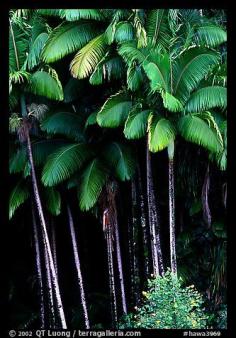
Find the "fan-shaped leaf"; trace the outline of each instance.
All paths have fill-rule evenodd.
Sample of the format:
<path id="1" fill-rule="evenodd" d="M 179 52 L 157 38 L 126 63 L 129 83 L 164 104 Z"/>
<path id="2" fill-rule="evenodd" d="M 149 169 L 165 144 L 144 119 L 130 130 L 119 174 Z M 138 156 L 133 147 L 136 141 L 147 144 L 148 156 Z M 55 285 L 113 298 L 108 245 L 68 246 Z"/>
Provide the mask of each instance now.
<path id="1" fill-rule="evenodd" d="M 122 181 L 123 181 L 131 179 L 131 178 L 134 173 L 136 166 L 136 162 L 134 156 L 130 147 L 121 143 L 113 142 L 107 146 L 103 154 L 103 155 L 106 159 L 107 163 L 115 170 L 116 177 Z"/>
<path id="2" fill-rule="evenodd" d="M 207 149 L 213 152 L 220 152 L 222 149 L 221 141 L 218 135 L 216 130 L 211 127 L 206 120 L 202 119 L 200 115 L 188 115 L 181 117 L 178 123 L 178 128 L 181 135 L 187 140 L 195 143 L 202 146 Z"/>
<path id="3" fill-rule="evenodd" d="M 218 26 L 214 25 L 207 25 L 205 26 L 201 26 L 199 27 L 195 36 L 197 43 L 201 44 L 199 45 L 204 45 L 210 47 L 215 47 L 220 44 L 227 41 L 227 35 L 226 31 L 222 28 Z"/>
<path id="4" fill-rule="evenodd" d="M 203 111 L 208 110 L 215 107 L 220 107 L 224 109 L 227 107 L 227 89 L 224 87 L 216 86 L 213 86 L 209 87 L 205 87 L 198 90 L 191 95 L 190 98 L 186 104 L 185 109 L 188 112 L 199 112 Z"/>
<path id="5" fill-rule="evenodd" d="M 146 23 L 147 37 L 150 39 L 152 46 L 161 45 L 165 48 L 167 48 L 170 42 L 170 31 L 168 23 L 168 10 L 164 9 L 153 9 L 155 10 L 150 10 L 147 17 L 147 25 Z"/>
<path id="6" fill-rule="evenodd" d="M 131 23 L 127 22 L 119 22 L 116 26 L 116 30 L 114 38 L 115 38 L 116 42 L 121 43 L 119 42 L 124 42 L 129 41 L 134 39 L 134 29 Z"/>
<path id="7" fill-rule="evenodd" d="M 103 127 L 113 128 L 124 124 L 125 121 L 128 116 L 129 112 L 131 108 L 132 104 L 128 95 L 122 92 L 118 92 L 117 94 L 113 95 L 109 98 L 107 100 L 102 107 L 98 113 L 97 117 L 97 121 L 100 126 Z"/>
<path id="8" fill-rule="evenodd" d="M 9 68 L 10 72 L 14 72 L 20 70 L 24 64 L 26 59 L 26 52 L 28 51 L 29 43 L 29 38 L 26 33 L 26 32 L 21 29 L 18 25 L 12 23 L 10 24 L 9 39 Z"/>
<path id="9" fill-rule="evenodd" d="M 85 161 L 91 157 L 92 153 L 90 149 L 86 144 L 80 144 L 72 144 L 62 147 L 54 153 L 50 155 L 43 169 L 42 176 L 42 181 L 45 186 L 52 186 L 57 184 L 67 179 L 83 165 Z"/>
<path id="10" fill-rule="evenodd" d="M 132 65 L 128 67 L 127 74 L 127 81 L 128 89 L 135 91 L 139 89 L 143 81 L 143 75 L 141 66 L 137 66 L 134 64 L 132 64 Z"/>
<path id="11" fill-rule="evenodd" d="M 29 51 L 29 54 L 27 58 L 27 62 L 29 70 L 33 69 L 35 66 L 39 64 L 40 60 L 41 53 L 44 46 L 48 38 L 48 34 L 44 32 L 43 32 L 35 39 Z"/>
<path id="12" fill-rule="evenodd" d="M 15 186 L 10 195 L 9 202 L 9 218 L 10 220 L 13 216 L 15 212 L 19 207 L 21 205 L 26 201 L 29 196 L 30 195 L 27 187 L 23 180 L 19 181 L 17 185 Z"/>
<path id="13" fill-rule="evenodd" d="M 108 170 L 99 159 L 95 158 L 95 159 L 91 161 L 84 171 L 81 178 L 81 183 L 79 187 L 78 192 L 79 203 L 81 210 L 89 210 L 97 201 L 108 176 Z"/>
<path id="14" fill-rule="evenodd" d="M 41 129 L 46 132 L 50 134 L 61 134 L 78 141 L 83 141 L 84 139 L 83 131 L 82 120 L 79 116 L 73 113 L 69 112 L 60 112 L 53 114 L 46 118 L 41 124 Z"/>
<path id="15" fill-rule="evenodd" d="M 97 112 L 93 112 L 93 113 L 89 115 L 85 124 L 85 128 L 87 128 L 87 127 L 92 125 L 97 124 Z"/>
<path id="16" fill-rule="evenodd" d="M 67 21 L 76 21 L 81 19 L 98 20 L 104 20 L 104 17 L 100 9 L 65 9 L 64 12 L 64 16 Z"/>
<path id="17" fill-rule="evenodd" d="M 29 85 L 27 89 L 36 95 L 43 96 L 47 97 L 47 98 L 60 101 L 63 100 L 63 92 L 62 87 L 60 82 L 53 77 L 48 73 L 44 71 L 37 71 L 31 76 Z"/>
<path id="18" fill-rule="evenodd" d="M 103 57 L 105 55 L 107 48 L 106 40 L 104 34 L 101 34 L 92 40 L 79 51 L 75 56 L 71 63 L 70 68 L 72 76 L 80 79 L 84 78 L 88 76 L 92 73 L 96 66 Z"/>
<path id="19" fill-rule="evenodd" d="M 43 61 L 48 62 L 54 62 L 62 58 L 66 55 L 71 53 L 81 48 L 98 34 L 98 30 L 89 23 L 85 22 L 77 23 L 72 22 L 70 23 L 64 23 L 60 25 L 53 30 L 49 36 L 48 40 L 43 50 L 42 55 Z"/>
<path id="20" fill-rule="evenodd" d="M 98 85 L 103 83 L 105 81 L 110 81 L 114 79 L 118 79 L 122 77 L 124 74 L 124 65 L 122 59 L 119 57 L 115 57 L 109 58 L 109 55 L 106 55 L 98 64 L 95 68 L 89 80 L 90 84 L 94 85 Z"/>
<path id="21" fill-rule="evenodd" d="M 159 116 L 151 114 L 149 117 L 148 122 L 148 134 L 149 150 L 152 152 L 156 152 L 161 150 L 165 148 L 172 142 L 175 137 L 175 129 L 172 123 L 168 120 Z"/>
<path id="22" fill-rule="evenodd" d="M 161 91 L 161 94 L 163 99 L 163 103 L 165 108 L 172 112 L 179 112 L 183 111 L 183 106 L 181 102 L 175 97 L 169 93 L 165 91 Z"/>
<path id="23" fill-rule="evenodd" d="M 142 137 L 146 135 L 148 123 L 148 117 L 151 112 L 150 110 L 146 110 L 142 111 L 132 110 L 132 111 L 129 115 L 125 125 L 124 133 L 126 138 L 131 139 L 137 139 Z"/>
<path id="24" fill-rule="evenodd" d="M 59 192 L 54 188 L 50 187 L 45 187 L 44 190 L 44 201 L 47 208 L 52 215 L 56 216 L 60 214 L 61 212 L 61 196 Z"/>
<path id="25" fill-rule="evenodd" d="M 122 43 L 120 47 L 118 49 L 118 54 L 122 56 L 122 57 L 128 65 L 134 61 L 138 61 L 136 62 L 142 63 L 146 57 L 146 56 L 148 52 L 145 48 L 142 48 L 138 49 L 137 46 L 136 42 L 125 42 L 127 43 Z"/>

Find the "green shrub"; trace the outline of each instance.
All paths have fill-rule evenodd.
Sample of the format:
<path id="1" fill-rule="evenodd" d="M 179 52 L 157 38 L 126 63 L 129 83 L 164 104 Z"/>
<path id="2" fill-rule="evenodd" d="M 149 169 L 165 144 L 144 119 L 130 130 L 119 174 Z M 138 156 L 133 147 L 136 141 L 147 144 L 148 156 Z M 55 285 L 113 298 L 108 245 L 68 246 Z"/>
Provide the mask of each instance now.
<path id="1" fill-rule="evenodd" d="M 204 312 L 202 297 L 193 285 L 183 288 L 181 279 L 179 279 L 168 270 L 163 277 L 159 277 L 148 281 L 148 288 L 147 292 L 142 292 L 144 298 L 142 306 L 139 308 L 136 307 L 136 312 L 123 317 L 119 325 L 119 328 L 144 328 L 167 329 L 202 329 L 207 328 L 207 316 Z"/>

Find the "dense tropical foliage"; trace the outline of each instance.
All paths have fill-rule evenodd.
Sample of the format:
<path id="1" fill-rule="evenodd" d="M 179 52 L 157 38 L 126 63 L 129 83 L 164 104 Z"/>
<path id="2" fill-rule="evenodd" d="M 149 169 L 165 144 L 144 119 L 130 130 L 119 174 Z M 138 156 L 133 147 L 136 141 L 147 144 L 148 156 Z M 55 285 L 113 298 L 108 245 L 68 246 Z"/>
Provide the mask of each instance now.
<path id="1" fill-rule="evenodd" d="M 227 193 L 227 52 L 226 15 L 224 10 L 153 9 L 18 9 L 9 12 L 9 112 L 11 190 L 9 204 L 10 227 L 17 257 L 13 263 L 9 283 L 9 301 L 11 305 L 10 327 L 93 328 L 226 328 L 227 307 L 226 290 L 226 248 L 227 238 L 225 221 Z M 27 303 L 24 296 L 32 296 L 32 301 Z"/>

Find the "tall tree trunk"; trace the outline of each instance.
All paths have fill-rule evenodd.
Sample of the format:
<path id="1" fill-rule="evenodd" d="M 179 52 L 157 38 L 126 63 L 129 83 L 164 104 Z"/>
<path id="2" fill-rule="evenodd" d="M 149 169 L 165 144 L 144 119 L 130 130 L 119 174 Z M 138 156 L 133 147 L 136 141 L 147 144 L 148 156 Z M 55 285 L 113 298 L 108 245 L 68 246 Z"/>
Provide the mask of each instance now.
<path id="1" fill-rule="evenodd" d="M 208 228 L 210 228 L 211 222 L 211 213 L 210 211 L 208 198 L 210 185 L 210 176 L 209 169 L 209 165 L 208 163 L 207 167 L 203 185 L 202 190 L 202 196 L 201 194 L 202 199 L 203 215 L 203 219 L 204 219 L 206 223 Z"/>
<path id="2" fill-rule="evenodd" d="M 37 226 L 36 221 L 35 212 L 34 207 L 32 202 L 32 215 L 33 229 L 34 239 L 36 258 L 36 262 L 37 276 L 39 289 L 40 303 L 40 328 L 45 328 L 45 306 L 44 295 L 43 286 L 42 271 L 42 267 L 40 255 L 39 239 Z"/>
<path id="3" fill-rule="evenodd" d="M 122 260 L 120 244 L 119 232 L 118 225 L 117 214 L 115 211 L 114 224 L 115 235 L 116 253 L 117 261 L 119 276 L 120 286 L 121 292 L 122 304 L 123 314 L 127 314 L 127 308 L 125 290 L 124 285 L 124 281 L 122 264 Z M 115 204 L 115 201 L 114 202 Z"/>
<path id="4" fill-rule="evenodd" d="M 29 160 L 31 168 L 31 173 L 33 188 L 34 195 L 41 226 L 42 228 L 43 240 L 45 240 L 45 244 L 49 259 L 49 265 L 52 278 L 53 288 L 55 295 L 57 306 L 57 310 L 61 323 L 62 328 L 65 329 L 67 328 L 61 297 L 58 283 L 55 270 L 51 249 L 48 236 L 45 219 L 42 207 L 37 181 L 34 164 L 32 153 L 31 143 L 29 134 L 29 130 L 27 128 L 26 133 L 27 148 Z"/>
<path id="5" fill-rule="evenodd" d="M 134 286 L 134 296 L 135 306 L 140 304 L 140 278 L 139 261 L 138 257 L 139 249 L 138 245 L 139 229 L 138 214 L 137 193 L 135 180 L 131 180 L 132 206 L 132 217 L 131 232 L 132 236 L 133 252 L 133 270 L 134 276 L 133 280 Z"/>
<path id="6" fill-rule="evenodd" d="M 128 220 L 128 242 L 129 260 L 130 278 L 130 287 L 131 303 L 134 307 L 136 303 L 135 297 L 134 299 L 135 293 L 134 287 L 135 283 L 134 280 L 133 257 L 133 246 L 132 225 L 132 220 L 130 217 Z"/>
<path id="7" fill-rule="evenodd" d="M 141 176 L 140 166 L 138 164 L 138 178 L 139 198 L 140 203 L 141 219 L 141 225 L 143 234 L 142 239 L 143 239 L 144 259 L 144 270 L 146 279 L 148 279 L 150 276 L 150 268 L 149 255 L 148 236 L 147 222 L 145 209 L 145 205 L 143 189 L 142 181 Z"/>
<path id="8" fill-rule="evenodd" d="M 148 140 L 147 138 L 146 155 L 147 178 L 147 190 L 148 206 L 149 224 L 150 228 L 151 244 L 153 271 L 154 276 L 162 275 L 164 271 L 163 265 L 162 252 L 160 242 L 160 233 L 159 218 L 157 212 L 153 183 L 150 152 L 148 146 Z"/>
<path id="9" fill-rule="evenodd" d="M 76 268 L 77 272 L 78 281 L 80 292 L 81 300 L 83 311 L 85 326 L 86 329 L 90 329 L 90 325 L 88 315 L 86 300 L 83 283 L 83 280 L 81 271 L 80 262 L 75 232 L 73 219 L 70 207 L 67 203 L 67 208 L 69 223 L 70 231 L 72 242 L 74 258 Z"/>
<path id="10" fill-rule="evenodd" d="M 117 314 L 117 304 L 116 299 L 115 280 L 114 273 L 113 252 L 113 232 L 112 225 L 110 222 L 109 212 L 107 208 L 103 213 L 103 229 L 105 236 L 107 247 L 108 269 L 109 279 L 110 299 L 111 309 L 112 321 L 112 325 L 115 329 L 117 326 L 118 319 Z"/>
<path id="11" fill-rule="evenodd" d="M 55 270 L 57 278 L 58 278 L 58 271 L 57 256 L 56 239 L 55 223 L 54 222 L 53 217 L 51 217 L 51 243 L 53 259 L 55 268 Z"/>
<path id="12" fill-rule="evenodd" d="M 171 265 L 171 269 L 172 273 L 177 274 L 177 266 L 176 251 L 175 230 L 175 204 L 174 197 L 175 199 L 174 192 L 174 141 L 172 141 L 172 142 L 168 147 L 168 156 L 169 160 L 168 164 L 169 182 L 169 217 L 170 237 L 170 251 Z"/>

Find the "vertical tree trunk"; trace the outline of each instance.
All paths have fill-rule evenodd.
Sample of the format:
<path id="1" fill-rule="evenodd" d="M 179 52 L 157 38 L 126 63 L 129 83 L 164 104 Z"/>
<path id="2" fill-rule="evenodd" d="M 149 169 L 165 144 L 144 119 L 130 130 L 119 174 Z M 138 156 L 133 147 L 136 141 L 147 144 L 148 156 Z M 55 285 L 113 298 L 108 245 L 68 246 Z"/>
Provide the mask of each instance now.
<path id="1" fill-rule="evenodd" d="M 52 252 L 53 258 L 55 269 L 56 275 L 58 279 L 58 271 L 57 256 L 56 239 L 55 225 L 54 222 L 53 217 L 51 217 L 51 240 Z"/>
<path id="2" fill-rule="evenodd" d="M 74 226 L 71 210 L 68 204 L 67 203 L 67 208 L 69 223 L 70 231 L 72 242 L 74 258 L 75 263 L 77 272 L 78 281 L 80 292 L 84 318 L 85 323 L 85 327 L 86 329 L 90 329 L 90 325 L 88 315 L 86 300 L 83 283 L 82 273 L 81 272 L 80 261 L 78 251 Z"/>
<path id="3" fill-rule="evenodd" d="M 132 224 L 132 220 L 130 217 L 128 220 L 128 243 L 129 259 L 130 277 L 130 286 L 131 304 L 134 306 L 136 303 L 136 301 L 134 297 L 135 293 L 134 288 L 134 284 L 135 286 L 134 280 L 133 257 L 133 247 Z"/>
<path id="4" fill-rule="evenodd" d="M 45 310 L 44 293 L 43 288 L 42 271 L 42 267 L 40 255 L 39 239 L 37 226 L 36 224 L 36 220 L 34 208 L 33 203 L 32 204 L 32 215 L 33 229 L 35 248 L 36 258 L 36 262 L 37 276 L 39 289 L 40 301 L 40 328 L 45 328 Z"/>
<path id="5" fill-rule="evenodd" d="M 139 198 L 140 203 L 141 219 L 141 225 L 143 234 L 142 238 L 143 238 L 144 260 L 144 270 L 146 279 L 148 279 L 150 275 L 150 268 L 149 255 L 148 236 L 147 222 L 145 208 L 144 196 L 142 183 L 141 176 L 140 166 L 138 164 L 138 178 Z"/>
<path id="6" fill-rule="evenodd" d="M 117 307 L 116 296 L 115 283 L 114 270 L 113 255 L 112 250 L 113 252 L 113 230 L 110 221 L 109 221 L 108 210 L 107 208 L 103 213 L 103 228 L 105 236 L 107 247 L 108 268 L 109 280 L 110 297 L 111 311 L 112 321 L 112 325 L 115 329 L 117 326 L 118 319 L 117 314 Z"/>
<path id="7" fill-rule="evenodd" d="M 131 183 L 132 203 L 132 217 L 131 232 L 132 236 L 133 252 L 133 270 L 134 276 L 133 280 L 134 286 L 134 296 L 135 306 L 139 304 L 140 300 L 140 277 L 139 264 L 138 255 L 139 251 L 138 244 L 139 227 L 138 220 L 138 212 L 136 184 L 134 180 L 132 180 Z"/>
<path id="8" fill-rule="evenodd" d="M 169 161 L 168 165 L 169 181 L 169 217 L 170 237 L 170 251 L 171 265 L 171 269 L 172 273 L 177 274 L 177 265 L 176 252 L 175 231 L 175 211 L 174 190 L 174 140 L 168 147 L 168 153 Z"/>
<path id="9" fill-rule="evenodd" d="M 127 309 L 125 292 L 124 283 L 123 271 L 122 264 L 121 250 L 120 245 L 119 231 L 118 226 L 117 214 L 115 212 L 114 223 L 115 236 L 116 250 L 117 262 L 119 274 L 120 287 L 121 291 L 122 303 L 123 314 L 127 314 Z"/>
<path id="10" fill-rule="evenodd" d="M 210 178 L 209 169 L 209 165 L 208 163 L 206 172 L 202 189 L 202 196 L 201 194 L 202 199 L 203 215 L 203 219 L 204 219 L 206 223 L 208 228 L 210 227 L 211 223 L 211 213 L 210 211 L 208 198 L 210 185 Z"/>
<path id="11" fill-rule="evenodd" d="M 164 271 L 163 267 L 162 252 L 160 244 L 160 236 L 159 229 L 160 231 L 159 223 L 156 206 L 155 199 L 153 183 L 150 152 L 148 146 L 148 141 L 147 139 L 146 156 L 147 178 L 147 190 L 148 206 L 149 224 L 150 228 L 151 244 L 153 271 L 154 276 L 162 275 Z"/>
<path id="12" fill-rule="evenodd" d="M 41 226 L 42 228 L 43 238 L 45 242 L 46 249 L 48 253 L 50 272 L 51 272 L 53 287 L 55 294 L 56 301 L 57 305 L 57 310 L 61 323 L 62 328 L 65 329 L 67 328 L 61 297 L 58 283 L 55 270 L 51 249 L 47 232 L 45 219 L 42 207 L 42 205 L 38 188 L 37 180 L 35 171 L 33 158 L 32 153 L 31 143 L 28 129 L 27 131 L 26 139 L 27 141 L 27 148 L 29 160 L 31 168 L 31 173 L 33 188 L 34 195 Z"/>

